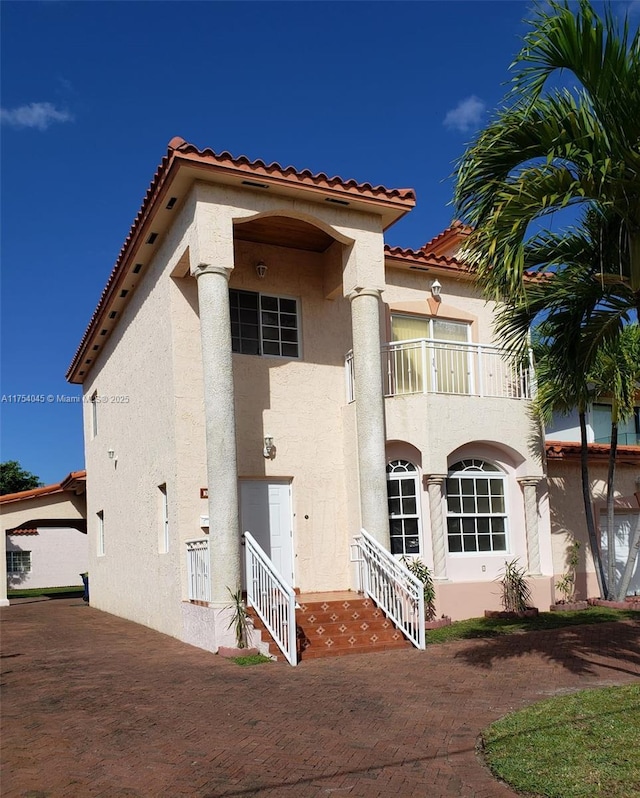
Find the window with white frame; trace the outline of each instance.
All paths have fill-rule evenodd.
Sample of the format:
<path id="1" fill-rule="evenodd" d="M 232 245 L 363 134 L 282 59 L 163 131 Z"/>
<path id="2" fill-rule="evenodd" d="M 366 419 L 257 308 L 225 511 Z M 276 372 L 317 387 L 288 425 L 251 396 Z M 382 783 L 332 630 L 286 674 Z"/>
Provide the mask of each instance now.
<path id="1" fill-rule="evenodd" d="M 105 553 L 105 536 L 104 513 L 102 510 L 97 513 L 97 555 L 102 557 Z"/>
<path id="2" fill-rule="evenodd" d="M 387 483 L 390 539 L 391 553 L 395 555 L 420 555 L 420 523 L 419 500 L 419 486 L 418 471 L 415 465 L 406 460 L 393 460 L 387 466 Z"/>
<path id="3" fill-rule="evenodd" d="M 31 569 L 31 551 L 6 551 L 6 566 L 7 574 L 23 574 L 30 573 Z"/>
<path id="4" fill-rule="evenodd" d="M 160 500 L 160 514 L 161 518 L 160 541 L 160 553 L 167 553 L 169 550 L 169 513 L 167 491 L 166 483 L 159 486 Z"/>
<path id="5" fill-rule="evenodd" d="M 232 343 L 232 351 L 241 354 L 263 355 L 296 358 L 300 357 L 298 303 L 296 299 L 262 294 L 254 292 L 230 289 L 229 294 Z"/>
<path id="6" fill-rule="evenodd" d="M 91 429 L 92 437 L 96 436 L 98 432 L 98 411 L 97 390 L 91 395 Z"/>
<path id="7" fill-rule="evenodd" d="M 506 475 L 491 463 L 478 459 L 468 459 L 457 462 L 450 468 L 446 482 L 448 549 L 449 553 L 500 552 L 507 552 Z"/>

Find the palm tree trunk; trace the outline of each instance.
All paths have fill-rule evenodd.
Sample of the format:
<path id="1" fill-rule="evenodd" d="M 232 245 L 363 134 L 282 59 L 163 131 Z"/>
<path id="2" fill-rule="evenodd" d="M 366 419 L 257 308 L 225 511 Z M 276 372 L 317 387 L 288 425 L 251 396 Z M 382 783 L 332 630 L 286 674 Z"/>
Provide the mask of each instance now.
<path id="1" fill-rule="evenodd" d="M 615 600 L 616 590 L 616 573 L 617 571 L 614 522 L 614 489 L 618 432 L 618 426 L 616 421 L 612 421 L 609 461 L 607 481 L 607 555 L 608 559 L 607 576 L 607 598 L 611 600 Z"/>
<path id="2" fill-rule="evenodd" d="M 581 472 L 582 490 L 588 537 L 597 579 L 600 597 L 605 597 L 605 577 L 599 540 L 596 533 L 591 500 L 588 465 L 588 451 L 586 421 L 586 414 L 585 410 L 579 410 L 579 416 L 581 439 Z"/>

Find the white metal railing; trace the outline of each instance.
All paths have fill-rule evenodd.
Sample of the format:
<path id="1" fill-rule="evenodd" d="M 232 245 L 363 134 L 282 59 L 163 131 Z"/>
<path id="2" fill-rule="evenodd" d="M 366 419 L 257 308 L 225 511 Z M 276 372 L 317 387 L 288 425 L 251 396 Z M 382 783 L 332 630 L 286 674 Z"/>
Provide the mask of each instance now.
<path id="1" fill-rule="evenodd" d="M 244 532 L 245 552 L 247 605 L 253 607 L 280 649 L 291 665 L 297 665 L 296 629 L 295 607 L 296 603 L 295 592 L 278 572 L 271 561 L 249 532 Z"/>
<path id="2" fill-rule="evenodd" d="M 372 599 L 418 649 L 425 649 L 425 617 L 423 584 L 400 562 L 362 528 L 360 534 L 354 542 L 359 552 L 358 563 L 364 593 Z"/>
<path id="3" fill-rule="evenodd" d="M 530 365 L 522 365 L 513 360 L 508 351 L 492 345 L 446 341 L 435 339 L 415 339 L 387 344 L 382 349 L 383 388 L 385 397 L 413 394 L 439 393 L 517 399 L 531 399 L 533 388 L 533 371 Z M 345 358 L 347 401 L 352 402 L 355 396 L 354 386 L 353 355 L 350 351 Z"/>
<path id="4" fill-rule="evenodd" d="M 209 538 L 186 540 L 187 553 L 188 594 L 190 600 L 211 602 L 211 590 L 209 556 Z"/>

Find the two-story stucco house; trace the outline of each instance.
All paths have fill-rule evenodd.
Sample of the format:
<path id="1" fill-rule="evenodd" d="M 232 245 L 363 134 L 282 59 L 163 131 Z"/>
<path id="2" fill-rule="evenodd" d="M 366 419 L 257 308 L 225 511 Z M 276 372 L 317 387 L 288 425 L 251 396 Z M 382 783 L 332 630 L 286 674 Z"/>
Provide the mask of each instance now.
<path id="1" fill-rule="evenodd" d="M 298 603 L 308 594 L 357 590 L 366 558 L 383 558 L 375 565 L 379 577 L 404 554 L 422 558 L 435 574 L 438 612 L 459 619 L 500 607 L 496 578 L 506 562 L 517 557 L 531 576 L 534 601 L 544 607 L 552 600 L 554 572 L 542 446 L 528 415 L 529 374 L 505 362 L 492 335 L 492 306 L 480 296 L 469 273 L 455 256 L 467 230 L 457 223 L 417 251 L 385 246 L 385 231 L 415 206 L 414 192 L 339 179 L 203 150 L 175 137 L 155 175 L 67 375 L 84 389 L 91 604 L 213 651 L 228 639 L 229 588 L 257 580 L 254 560 L 249 577 L 244 572 L 245 530 L 264 552 L 283 583 L 298 591 Z M 369 555 L 353 541 L 365 529 Z"/>

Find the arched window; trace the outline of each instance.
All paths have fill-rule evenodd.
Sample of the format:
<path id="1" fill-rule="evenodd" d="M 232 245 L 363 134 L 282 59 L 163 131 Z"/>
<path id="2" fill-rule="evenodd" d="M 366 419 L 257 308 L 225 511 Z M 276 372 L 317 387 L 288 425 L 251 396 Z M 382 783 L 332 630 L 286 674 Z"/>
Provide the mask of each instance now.
<path id="1" fill-rule="evenodd" d="M 387 483 L 391 553 L 397 555 L 420 555 L 420 524 L 418 478 L 418 472 L 416 466 L 406 460 L 394 460 L 387 465 Z"/>
<path id="2" fill-rule="evenodd" d="M 457 462 L 450 468 L 446 482 L 447 504 L 448 553 L 501 552 L 507 551 L 507 519 L 505 493 L 505 474 L 494 465 L 483 460 L 475 459 L 467 459 Z"/>

